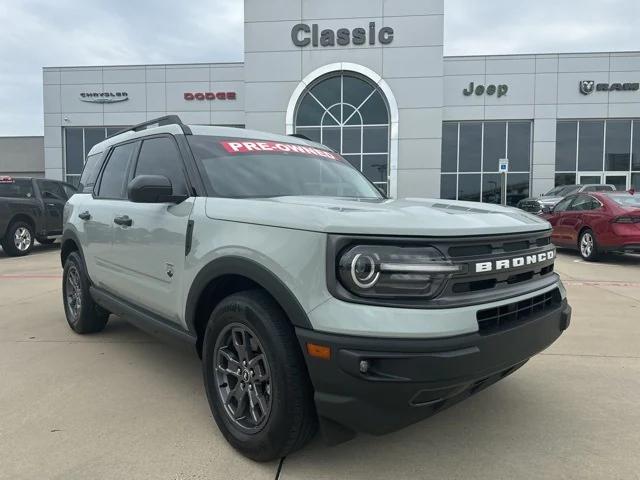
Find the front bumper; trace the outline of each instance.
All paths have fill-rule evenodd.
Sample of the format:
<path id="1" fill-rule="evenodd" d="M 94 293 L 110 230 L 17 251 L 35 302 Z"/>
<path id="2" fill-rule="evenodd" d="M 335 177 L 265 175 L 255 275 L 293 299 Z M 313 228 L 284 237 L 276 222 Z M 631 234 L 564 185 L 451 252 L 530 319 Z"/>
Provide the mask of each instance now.
<path id="1" fill-rule="evenodd" d="M 371 338 L 328 334 L 300 328 L 296 329 L 315 391 L 315 400 L 322 430 L 327 442 L 333 444 L 348 440 L 358 432 L 380 435 L 396 430 L 432 415 L 460 401 L 503 378 L 524 364 L 531 357 L 551 345 L 570 324 L 571 308 L 564 298 L 556 308 L 530 317 L 524 322 L 505 329 L 485 334 L 477 333 L 437 339 L 409 339 Z M 331 347 L 331 359 L 325 360 L 309 356 L 306 346 L 308 342 Z M 363 372 L 363 362 L 369 367 Z"/>

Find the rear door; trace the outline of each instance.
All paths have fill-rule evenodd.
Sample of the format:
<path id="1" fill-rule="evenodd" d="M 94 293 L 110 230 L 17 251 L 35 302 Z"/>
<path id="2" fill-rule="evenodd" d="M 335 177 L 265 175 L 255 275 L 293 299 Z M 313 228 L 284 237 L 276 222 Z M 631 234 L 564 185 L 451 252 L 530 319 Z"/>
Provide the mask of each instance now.
<path id="1" fill-rule="evenodd" d="M 139 146 L 139 142 L 135 141 L 116 146 L 110 151 L 93 189 L 93 195 L 84 200 L 78 214 L 82 215 L 80 229 L 84 230 L 85 244 L 85 258 L 90 277 L 96 285 L 113 292 L 118 290 L 118 282 L 121 276 L 119 264 L 123 262 L 116 258 L 113 251 L 114 219 L 126 201 L 125 188 L 132 164 Z"/>
<path id="2" fill-rule="evenodd" d="M 61 183 L 49 180 L 44 180 L 38 179 L 36 182 L 43 202 L 45 215 L 43 225 L 46 229 L 47 235 L 59 235 L 62 231 L 62 222 L 64 206 L 68 199 L 68 195 L 63 188 Z"/>
<path id="3" fill-rule="evenodd" d="M 121 297 L 145 308 L 168 320 L 179 322 L 181 311 L 182 280 L 184 271 L 186 234 L 194 198 L 189 198 L 179 204 L 171 203 L 144 204 L 127 201 L 118 205 L 117 215 L 128 219 L 130 225 L 124 224 L 114 226 L 113 260 L 118 263 L 117 293 Z M 163 175 L 171 181 L 174 195 L 187 196 L 190 191 L 184 164 L 175 140 L 171 135 L 162 135 L 143 139 L 132 177 L 140 175 Z"/>

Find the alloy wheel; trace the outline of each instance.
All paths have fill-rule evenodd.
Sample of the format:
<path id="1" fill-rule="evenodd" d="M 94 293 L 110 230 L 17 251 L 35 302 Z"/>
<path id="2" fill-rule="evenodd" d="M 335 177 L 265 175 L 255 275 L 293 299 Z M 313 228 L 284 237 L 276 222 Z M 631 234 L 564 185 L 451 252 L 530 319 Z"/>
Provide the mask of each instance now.
<path id="1" fill-rule="evenodd" d="M 78 319 L 81 312 L 82 302 L 82 289 L 80 281 L 80 275 L 76 266 L 72 266 L 68 269 L 65 287 L 66 298 L 68 310 L 74 321 Z"/>
<path id="2" fill-rule="evenodd" d="M 581 239 L 580 246 L 582 256 L 586 258 L 590 257 L 593 251 L 594 245 L 593 236 L 587 232 L 583 234 Z"/>
<path id="3" fill-rule="evenodd" d="M 225 327 L 218 337 L 214 352 L 214 363 L 216 386 L 229 420 L 249 433 L 258 432 L 267 420 L 271 411 L 272 397 L 270 367 L 263 347 L 256 334 L 245 324 L 234 323 Z"/>
<path id="4" fill-rule="evenodd" d="M 26 227 L 20 227 L 16 229 L 14 236 L 14 244 L 17 250 L 21 252 L 27 251 L 30 247 L 33 241 L 30 232 Z"/>

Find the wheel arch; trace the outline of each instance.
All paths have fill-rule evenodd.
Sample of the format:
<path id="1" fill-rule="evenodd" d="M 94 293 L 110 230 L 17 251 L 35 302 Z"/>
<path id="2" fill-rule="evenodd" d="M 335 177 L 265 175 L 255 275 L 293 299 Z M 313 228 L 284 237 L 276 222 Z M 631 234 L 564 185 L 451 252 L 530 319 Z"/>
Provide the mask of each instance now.
<path id="1" fill-rule="evenodd" d="M 580 242 L 582 235 L 586 230 L 590 230 L 593 234 L 594 239 L 595 241 L 595 232 L 593 228 L 589 225 L 584 224 L 586 225 L 582 225 L 578 233 L 577 238 L 576 245 L 579 250 L 580 246 Z"/>
<path id="2" fill-rule="evenodd" d="M 30 215 L 23 213 L 19 213 L 12 216 L 10 220 L 7 224 L 7 231 L 10 227 L 10 226 L 20 221 L 24 222 L 30 225 L 33 231 L 35 237 L 36 231 L 36 223 L 34 219 Z"/>
<path id="3" fill-rule="evenodd" d="M 262 289 L 270 295 L 282 309 L 293 326 L 311 329 L 311 324 L 304 309 L 290 289 L 272 272 L 262 265 L 252 260 L 241 257 L 229 256 L 214 260 L 201 269 L 195 278 L 189 290 L 186 303 L 185 318 L 188 330 L 196 334 L 197 340 L 196 348 L 201 355 L 202 340 L 209 314 L 222 299 L 233 293 L 254 288 Z"/>
<path id="4" fill-rule="evenodd" d="M 61 240 L 60 258 L 61 262 L 61 266 L 64 268 L 65 261 L 71 253 L 76 252 L 79 254 L 83 263 L 83 266 L 88 277 L 84 255 L 81 247 L 81 243 L 74 231 L 67 230 L 64 233 Z"/>

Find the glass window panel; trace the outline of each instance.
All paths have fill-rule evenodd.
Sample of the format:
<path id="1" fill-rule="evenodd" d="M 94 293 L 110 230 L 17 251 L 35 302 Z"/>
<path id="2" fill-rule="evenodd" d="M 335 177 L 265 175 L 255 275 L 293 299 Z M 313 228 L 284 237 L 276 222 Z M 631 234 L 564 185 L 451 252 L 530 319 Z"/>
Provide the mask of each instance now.
<path id="1" fill-rule="evenodd" d="M 559 212 L 566 211 L 567 209 L 575 198 L 576 198 L 574 194 L 562 200 L 553 208 L 554 212 Z"/>
<path id="2" fill-rule="evenodd" d="M 388 146 L 389 136 L 388 127 L 385 126 L 381 127 L 376 126 L 374 127 L 363 127 L 363 152 L 368 153 L 384 153 L 388 152 Z"/>
<path id="3" fill-rule="evenodd" d="M 482 125 L 480 122 L 460 122 L 459 170 L 462 172 L 479 172 L 481 168 L 481 159 Z M 479 181 L 478 186 L 479 189 Z"/>
<path id="4" fill-rule="evenodd" d="M 320 128 L 307 128 L 297 127 L 296 129 L 296 133 L 299 134 L 303 135 L 309 139 L 316 142 L 320 143 L 321 139 L 320 130 Z"/>
<path id="5" fill-rule="evenodd" d="M 576 171 L 576 156 L 577 134 L 577 122 L 573 121 L 558 121 L 556 128 L 556 155 L 555 162 L 557 171 Z"/>
<path id="6" fill-rule="evenodd" d="M 79 187 L 80 180 L 80 176 L 76 175 L 67 175 L 66 178 L 66 182 L 72 185 L 77 188 Z"/>
<path id="7" fill-rule="evenodd" d="M 507 176 L 507 204 L 511 206 L 516 206 L 519 201 L 530 196 L 530 191 L 529 187 L 530 177 L 529 173 L 509 173 Z"/>
<path id="8" fill-rule="evenodd" d="M 586 171 L 602 171 L 603 163 L 604 121 L 581 121 L 579 127 L 578 165 L 579 170 Z"/>
<path id="9" fill-rule="evenodd" d="M 107 129 L 107 137 L 114 135 L 119 132 L 128 127 L 112 127 L 108 128 Z"/>
<path id="10" fill-rule="evenodd" d="M 442 151 L 441 153 L 442 163 L 441 167 L 443 172 L 456 172 L 457 168 L 457 151 L 458 129 L 458 124 L 455 122 L 448 122 L 443 123 L 442 132 Z"/>
<path id="11" fill-rule="evenodd" d="M 365 81 L 363 79 L 351 76 L 343 76 L 343 101 L 348 104 L 350 104 L 357 108 L 367 97 L 373 90 L 375 88 Z"/>
<path id="12" fill-rule="evenodd" d="M 496 173 L 490 174 L 483 174 L 482 201 L 488 203 L 501 204 L 501 192 L 500 175 Z"/>
<path id="13" fill-rule="evenodd" d="M 79 183 L 73 185 L 79 187 L 80 191 L 84 193 L 88 193 L 92 192 L 100 169 L 102 154 L 95 154 L 88 157 L 81 177 L 79 177 Z"/>
<path id="14" fill-rule="evenodd" d="M 332 128 L 328 128 L 326 127 L 322 129 L 322 144 L 338 152 L 342 151 L 341 150 L 340 145 L 340 127 Z"/>
<path id="15" fill-rule="evenodd" d="M 65 165 L 67 174 L 81 174 L 84 162 L 83 139 L 83 128 L 65 128 Z"/>
<path id="16" fill-rule="evenodd" d="M 384 183 L 375 183 L 376 187 L 380 190 L 381 190 L 385 197 L 389 196 L 388 195 L 388 186 L 386 182 Z"/>
<path id="17" fill-rule="evenodd" d="M 336 124 L 342 122 L 342 110 L 341 105 L 335 105 L 329 109 L 330 115 L 328 114 L 324 116 L 323 125 L 331 124 Z"/>
<path id="18" fill-rule="evenodd" d="M 363 155 L 363 172 L 368 179 L 373 182 L 386 182 L 388 177 L 387 170 L 387 155 Z"/>
<path id="19" fill-rule="evenodd" d="M 555 176 L 555 182 L 554 186 L 570 185 L 574 185 L 576 182 L 576 177 L 575 173 L 556 173 Z"/>
<path id="20" fill-rule="evenodd" d="M 330 106 L 340 102 L 341 96 L 341 76 L 334 76 L 322 80 L 312 87 L 310 91 L 327 109 Z"/>
<path id="21" fill-rule="evenodd" d="M 101 127 L 97 128 L 84 128 L 85 140 L 85 153 L 84 151 L 85 158 L 93 146 L 105 139 L 105 127 Z"/>
<path id="22" fill-rule="evenodd" d="M 364 104 L 360 109 L 364 124 L 388 124 L 389 122 L 388 113 L 386 104 L 379 91 L 376 91 Z"/>
<path id="23" fill-rule="evenodd" d="M 480 201 L 480 174 L 460 174 L 458 181 L 458 200 L 473 201 Z"/>
<path id="24" fill-rule="evenodd" d="M 360 153 L 362 150 L 362 127 L 345 127 L 343 130 L 342 153 Z"/>
<path id="25" fill-rule="evenodd" d="M 442 174 L 441 177 L 441 187 L 440 198 L 444 199 L 455 200 L 457 192 L 457 180 L 455 174 Z"/>
<path id="26" fill-rule="evenodd" d="M 343 159 L 344 158 L 359 171 L 360 171 L 361 167 L 361 156 L 359 155 L 343 155 Z"/>
<path id="27" fill-rule="evenodd" d="M 515 171 L 528 172 L 530 168 L 531 134 L 531 122 L 508 122 L 508 146 L 507 157 L 509 160 L 509 171 Z"/>
<path id="28" fill-rule="evenodd" d="M 484 172 L 498 172 L 499 158 L 505 158 L 506 134 L 506 122 L 486 122 L 484 125 L 484 142 L 483 147 L 484 151 L 483 160 L 483 168 Z"/>
<path id="29" fill-rule="evenodd" d="M 640 171 L 640 120 L 633 120 L 633 134 L 632 157 L 632 165 L 631 169 L 635 171 Z"/>
<path id="30" fill-rule="evenodd" d="M 164 176 L 170 180 L 173 186 L 173 195 L 184 195 L 188 194 L 187 186 L 181 158 L 174 140 L 168 137 L 160 137 L 143 141 L 138 157 L 138 161 L 136 167 L 135 176 L 142 175 L 159 175 Z"/>
<path id="31" fill-rule="evenodd" d="M 597 184 L 601 183 L 601 176 L 599 175 L 580 175 L 580 184 L 584 185 L 593 184 Z"/>
<path id="32" fill-rule="evenodd" d="M 631 187 L 635 189 L 636 191 L 640 193 L 640 173 L 632 173 L 631 176 Z"/>
<path id="33" fill-rule="evenodd" d="M 630 170 L 631 127 L 631 120 L 609 120 L 606 124 L 605 161 L 605 170 L 610 171 L 624 171 L 626 172 Z"/>
<path id="34" fill-rule="evenodd" d="M 137 144 L 134 142 L 115 147 L 108 160 L 103 172 L 99 189 L 99 196 L 105 198 L 111 198 L 118 199 L 125 198 L 125 182 L 127 177 L 130 161 Z"/>
<path id="35" fill-rule="evenodd" d="M 325 110 L 319 105 L 317 101 L 308 94 L 306 94 L 300 103 L 298 107 L 296 119 L 296 124 L 303 126 L 307 125 L 314 126 L 320 125 L 321 118 Z"/>
<path id="36" fill-rule="evenodd" d="M 352 106 L 342 104 L 342 113 L 343 123 L 350 125 L 358 125 L 362 124 L 360 115 L 356 111 Z"/>

